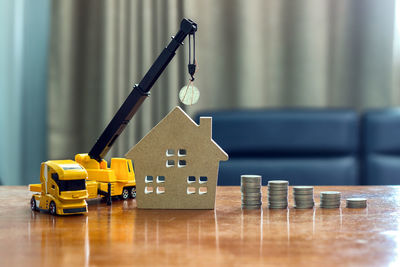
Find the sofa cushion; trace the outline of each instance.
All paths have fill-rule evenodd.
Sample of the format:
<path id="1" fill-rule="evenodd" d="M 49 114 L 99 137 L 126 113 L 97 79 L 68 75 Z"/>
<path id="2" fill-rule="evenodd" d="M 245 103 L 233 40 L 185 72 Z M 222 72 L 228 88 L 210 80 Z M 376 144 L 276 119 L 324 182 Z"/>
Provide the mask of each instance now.
<path id="1" fill-rule="evenodd" d="M 363 184 L 372 185 L 396 185 L 400 184 L 400 156 L 380 155 L 373 154 L 365 157 L 364 175 Z"/>
<path id="2" fill-rule="evenodd" d="M 370 153 L 395 154 L 400 155 L 400 109 L 387 109 L 383 110 L 376 110 L 370 111 L 365 113 L 362 120 L 363 136 L 363 144 L 365 152 Z"/>
<path id="3" fill-rule="evenodd" d="M 393 185 L 400 184 L 400 109 L 379 109 L 366 112 L 362 118 L 362 146 L 363 150 L 362 161 L 362 183 L 369 185 Z"/>

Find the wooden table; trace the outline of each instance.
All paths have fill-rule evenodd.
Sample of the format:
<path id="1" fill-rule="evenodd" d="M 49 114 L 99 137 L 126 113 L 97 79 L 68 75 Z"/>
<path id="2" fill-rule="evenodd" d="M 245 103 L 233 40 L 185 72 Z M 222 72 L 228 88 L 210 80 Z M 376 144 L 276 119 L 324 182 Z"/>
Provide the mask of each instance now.
<path id="1" fill-rule="evenodd" d="M 400 266 L 400 187 L 375 186 L 371 187 L 315 187 L 315 201 L 319 204 L 319 191 L 336 190 L 341 191 L 344 198 L 352 196 L 368 197 L 368 209 L 346 209 L 342 199 L 342 208 L 330 210 L 323 209 L 297 210 L 292 208 L 292 199 L 290 199 L 290 208 L 286 210 L 270 210 L 265 207 L 261 210 L 241 211 L 239 187 L 219 187 L 217 193 L 216 210 L 137 210 L 135 200 L 113 202 L 112 208 L 97 200 L 89 202 L 89 211 L 87 215 L 60 217 L 54 217 L 45 213 L 31 212 L 29 204 L 31 194 L 26 187 L 12 187 L 2 186 L 0 190 L 0 266 L 24 265 L 69 266 L 96 265 L 100 266 L 123 265 L 213 265 L 285 265 L 350 266 L 359 265 L 382 266 L 387 265 Z M 262 193 L 266 196 L 266 187 Z"/>

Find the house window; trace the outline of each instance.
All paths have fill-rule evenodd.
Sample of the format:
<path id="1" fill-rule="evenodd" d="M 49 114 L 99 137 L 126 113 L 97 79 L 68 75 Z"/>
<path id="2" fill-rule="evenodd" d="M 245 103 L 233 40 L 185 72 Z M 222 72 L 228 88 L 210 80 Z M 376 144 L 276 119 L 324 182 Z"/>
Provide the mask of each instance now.
<path id="1" fill-rule="evenodd" d="M 169 156 L 174 156 L 175 152 L 174 149 L 167 149 L 166 151 L 166 155 Z"/>
<path id="2" fill-rule="evenodd" d="M 162 187 L 158 186 L 156 190 L 156 193 L 159 194 L 164 194 L 165 192 L 165 187 Z"/>
<path id="3" fill-rule="evenodd" d="M 172 167 L 175 165 L 175 161 L 173 160 L 167 160 L 166 163 L 166 167 L 169 167 L 167 168 Z"/>
<path id="4" fill-rule="evenodd" d="M 179 160 L 178 163 L 178 167 L 181 168 L 186 166 L 186 160 Z"/>
<path id="5" fill-rule="evenodd" d="M 181 156 L 186 156 L 187 154 L 187 153 L 186 149 L 179 149 L 178 152 L 178 156 L 183 157 Z"/>
<path id="6" fill-rule="evenodd" d="M 195 194 L 196 190 L 196 188 L 194 187 L 187 187 L 187 194 Z"/>
<path id="7" fill-rule="evenodd" d="M 200 187 L 199 190 L 199 195 L 202 195 L 207 193 L 208 189 L 207 187 Z"/>
<path id="8" fill-rule="evenodd" d="M 199 181 L 200 184 L 203 184 L 208 182 L 208 178 L 205 176 L 200 176 Z"/>
<path id="9" fill-rule="evenodd" d="M 149 186 L 145 186 L 145 194 L 148 194 L 153 193 L 153 187 Z"/>
<path id="10" fill-rule="evenodd" d="M 157 176 L 157 183 L 164 183 L 165 181 L 165 176 Z"/>
<path id="11" fill-rule="evenodd" d="M 188 176 L 187 181 L 188 184 L 193 183 L 197 180 L 196 179 L 195 176 Z"/>
<path id="12" fill-rule="evenodd" d="M 145 179 L 145 183 L 152 183 L 153 181 L 153 176 L 146 176 Z"/>

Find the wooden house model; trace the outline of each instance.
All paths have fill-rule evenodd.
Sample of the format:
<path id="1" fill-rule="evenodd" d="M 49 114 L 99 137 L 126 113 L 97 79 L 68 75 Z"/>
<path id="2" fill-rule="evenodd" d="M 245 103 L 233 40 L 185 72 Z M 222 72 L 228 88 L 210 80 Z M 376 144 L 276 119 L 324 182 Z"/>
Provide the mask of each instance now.
<path id="1" fill-rule="evenodd" d="M 137 191 L 136 199 L 138 208 L 151 209 L 213 209 L 215 205 L 215 199 L 219 165 L 219 161 L 228 161 L 228 156 L 212 139 L 212 117 L 201 117 L 199 126 L 179 107 L 176 107 L 162 120 L 140 141 L 126 154 L 126 158 L 133 160 L 135 172 Z"/>

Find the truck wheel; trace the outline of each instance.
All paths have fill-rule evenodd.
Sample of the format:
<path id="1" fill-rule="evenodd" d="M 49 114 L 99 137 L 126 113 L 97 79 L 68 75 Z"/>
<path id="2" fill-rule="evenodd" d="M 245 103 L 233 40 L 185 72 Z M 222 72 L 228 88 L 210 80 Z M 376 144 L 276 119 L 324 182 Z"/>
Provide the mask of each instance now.
<path id="1" fill-rule="evenodd" d="M 37 211 L 37 207 L 35 198 L 33 197 L 32 197 L 30 202 L 31 204 L 31 210 L 33 211 Z"/>
<path id="2" fill-rule="evenodd" d="M 122 199 L 125 200 L 129 198 L 129 192 L 128 188 L 123 188 L 123 190 L 121 196 Z"/>
<path id="3" fill-rule="evenodd" d="M 133 199 L 137 198 L 136 197 L 136 187 L 132 187 L 130 190 L 130 197 Z"/>
<path id="4" fill-rule="evenodd" d="M 56 205 L 52 200 L 49 206 L 49 213 L 52 215 L 56 215 Z"/>

